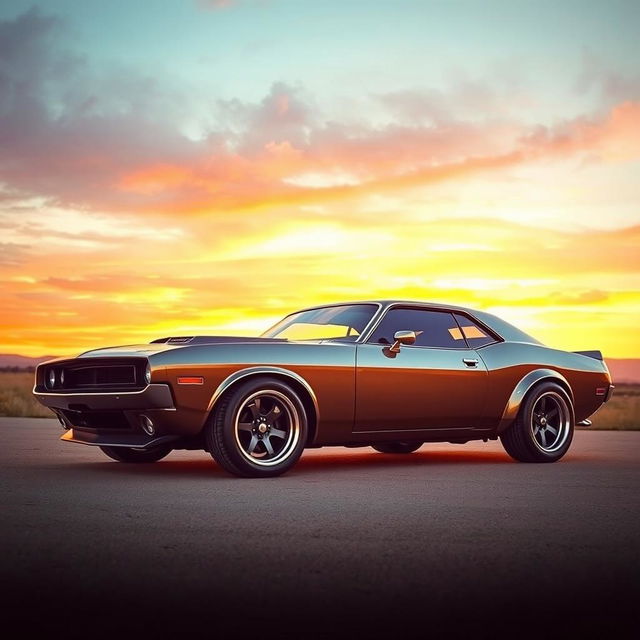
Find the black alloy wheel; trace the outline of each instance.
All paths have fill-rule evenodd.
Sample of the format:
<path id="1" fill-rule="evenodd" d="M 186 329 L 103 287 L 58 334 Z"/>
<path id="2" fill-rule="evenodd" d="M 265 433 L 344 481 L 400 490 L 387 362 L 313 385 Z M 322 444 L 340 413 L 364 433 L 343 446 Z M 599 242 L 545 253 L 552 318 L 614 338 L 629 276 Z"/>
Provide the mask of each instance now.
<path id="1" fill-rule="evenodd" d="M 220 399 L 205 429 L 207 447 L 213 458 L 230 473 L 245 477 L 270 477 L 279 475 L 287 471 L 297 462 L 306 444 L 307 432 L 307 419 L 304 405 L 295 391 L 286 383 L 276 378 L 256 377 L 233 388 Z"/>
<path id="2" fill-rule="evenodd" d="M 558 384 L 551 382 L 543 382 L 535 387 L 528 393 L 512 426 L 500 436 L 503 445 L 508 454 L 516 460 L 524 462 L 555 462 L 564 456 L 571 443 L 574 430 L 574 413 L 571 401 L 566 391 Z"/>

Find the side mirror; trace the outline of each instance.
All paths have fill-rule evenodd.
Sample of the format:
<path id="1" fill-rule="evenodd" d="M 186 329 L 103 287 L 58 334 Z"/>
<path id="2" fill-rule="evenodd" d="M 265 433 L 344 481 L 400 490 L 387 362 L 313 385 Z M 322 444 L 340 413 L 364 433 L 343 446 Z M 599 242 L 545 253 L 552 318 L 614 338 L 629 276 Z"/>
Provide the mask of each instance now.
<path id="1" fill-rule="evenodd" d="M 400 348 L 401 344 L 407 345 L 411 345 L 415 343 L 416 339 L 416 335 L 415 331 L 406 330 L 395 332 L 394 337 L 395 342 L 393 344 L 388 350 L 392 353 L 396 353 L 400 352 Z"/>

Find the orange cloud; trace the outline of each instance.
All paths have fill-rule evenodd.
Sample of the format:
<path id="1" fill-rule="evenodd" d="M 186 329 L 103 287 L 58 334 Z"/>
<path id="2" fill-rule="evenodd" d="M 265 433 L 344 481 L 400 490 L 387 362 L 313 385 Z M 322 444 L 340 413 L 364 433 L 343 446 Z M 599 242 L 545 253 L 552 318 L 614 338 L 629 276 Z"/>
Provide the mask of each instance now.
<path id="1" fill-rule="evenodd" d="M 640 102 L 626 101 L 613 107 L 604 119 L 597 121 L 580 118 L 551 130 L 542 128 L 526 138 L 526 146 L 532 154 L 568 156 L 576 153 L 593 151 L 600 154 L 603 160 L 618 162 L 630 161 L 640 159 Z"/>
<path id="2" fill-rule="evenodd" d="M 438 136 L 434 147 L 434 133 L 428 129 L 391 128 L 384 132 L 372 130 L 360 132 L 360 137 L 334 136 L 328 145 L 319 134 L 317 143 L 298 150 L 289 142 L 269 142 L 260 152 L 242 157 L 237 154 L 220 154 L 190 167 L 153 165 L 124 176 L 119 183 L 122 189 L 146 192 L 152 184 L 153 192 L 165 192 L 165 201 L 155 201 L 148 206 L 155 211 L 209 213 L 216 210 L 245 209 L 332 202 L 342 199 L 396 191 L 464 177 L 475 173 L 503 170 L 526 163 L 561 157 L 568 158 L 583 153 L 598 152 L 608 161 L 627 161 L 640 157 L 640 103 L 627 102 L 613 108 L 605 119 L 589 122 L 582 119 L 550 129 L 543 128 L 514 140 L 511 149 L 500 153 L 487 153 L 492 132 L 488 130 L 482 134 L 465 125 Z M 308 174 L 325 175 L 329 186 L 301 186 L 295 177 Z M 454 159 L 462 133 L 476 133 L 466 145 L 467 155 L 461 159 Z M 353 177 L 349 184 L 331 185 L 332 177 L 345 174 Z M 504 146 L 505 129 L 499 128 L 498 145 Z M 472 154 L 474 145 L 485 153 Z"/>

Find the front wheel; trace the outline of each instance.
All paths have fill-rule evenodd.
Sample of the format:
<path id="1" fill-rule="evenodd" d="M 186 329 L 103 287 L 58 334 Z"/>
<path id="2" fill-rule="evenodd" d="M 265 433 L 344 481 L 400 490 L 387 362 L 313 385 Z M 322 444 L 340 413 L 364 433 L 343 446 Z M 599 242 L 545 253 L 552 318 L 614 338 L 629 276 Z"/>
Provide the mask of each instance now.
<path id="1" fill-rule="evenodd" d="M 207 449 L 215 460 L 230 473 L 244 477 L 270 477 L 279 475 L 291 469 L 300 457 L 305 446 L 307 435 L 307 419 L 304 406 L 296 392 L 287 384 L 277 379 L 262 377 L 250 380 L 233 388 L 221 398 L 205 428 Z"/>
<path id="2" fill-rule="evenodd" d="M 422 446 L 423 442 L 407 442 L 397 441 L 395 442 L 382 442 L 371 445 L 373 449 L 381 453 L 402 454 L 408 454 L 414 452 Z"/>
<path id="3" fill-rule="evenodd" d="M 172 451 L 172 447 L 160 446 L 149 449 L 141 449 L 125 447 L 118 447 L 100 446 L 100 450 L 112 459 L 119 462 L 134 463 L 153 463 L 165 457 Z"/>
<path id="4" fill-rule="evenodd" d="M 526 397 L 512 426 L 500 436 L 504 448 L 511 457 L 522 462 L 554 462 L 562 458 L 569 448 L 574 433 L 574 414 L 572 404 L 567 394 L 561 386 L 551 382 L 546 382 L 535 387 Z"/>

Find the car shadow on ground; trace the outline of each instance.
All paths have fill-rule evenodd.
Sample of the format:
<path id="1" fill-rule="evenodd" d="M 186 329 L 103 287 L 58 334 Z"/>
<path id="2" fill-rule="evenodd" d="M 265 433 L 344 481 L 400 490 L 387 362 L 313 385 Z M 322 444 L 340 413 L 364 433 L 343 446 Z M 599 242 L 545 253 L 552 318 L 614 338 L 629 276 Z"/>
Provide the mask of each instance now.
<path id="1" fill-rule="evenodd" d="M 287 473 L 287 477 L 320 474 L 329 471 L 343 471 L 369 469 L 407 469 L 419 467 L 431 468 L 435 466 L 511 464 L 515 463 L 506 453 L 490 451 L 485 452 L 471 451 L 420 451 L 409 454 L 383 454 L 365 449 L 356 451 L 352 450 L 333 451 L 324 453 L 315 451 L 302 457 L 291 471 Z M 156 463 L 145 464 L 122 463 L 109 460 L 66 464 L 66 469 L 91 473 L 136 476 L 174 477 L 178 476 L 187 478 L 206 477 L 233 478 L 204 453 L 201 458 L 196 458 L 197 452 L 194 452 L 194 457 L 189 459 L 172 459 L 171 454 L 165 459 Z M 56 465 L 58 471 L 62 468 Z"/>

